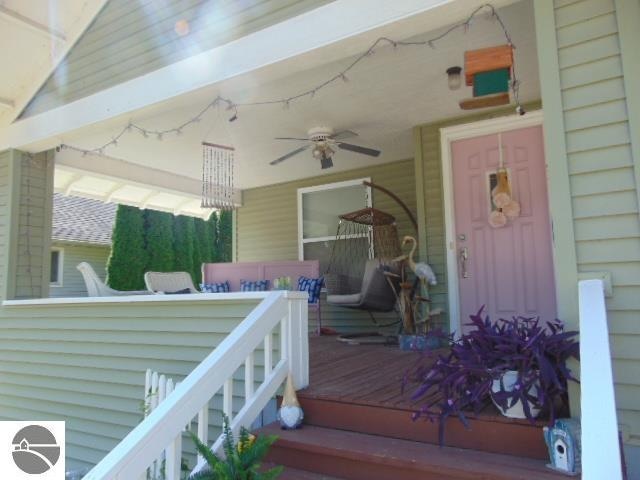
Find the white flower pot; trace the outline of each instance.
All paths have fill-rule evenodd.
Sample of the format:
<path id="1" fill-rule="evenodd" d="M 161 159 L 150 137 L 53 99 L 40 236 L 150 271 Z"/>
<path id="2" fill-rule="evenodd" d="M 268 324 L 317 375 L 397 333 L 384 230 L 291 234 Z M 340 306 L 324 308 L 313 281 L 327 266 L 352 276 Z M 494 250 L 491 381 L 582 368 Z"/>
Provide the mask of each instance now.
<path id="1" fill-rule="evenodd" d="M 521 400 L 520 400 L 510 408 L 504 409 L 497 403 L 494 401 L 492 395 L 492 401 L 504 416 L 511 418 L 525 419 L 526 417 Z M 509 370 L 503 374 L 502 379 L 504 385 L 504 389 L 509 392 L 513 390 L 518 378 L 518 371 Z M 501 379 L 494 379 L 492 385 L 492 392 L 497 393 L 501 391 Z M 529 401 L 529 407 L 531 414 L 534 418 L 538 416 L 540 409 L 536 407 Z M 529 390 L 530 394 L 535 396 L 537 393 L 537 388 L 534 384 Z"/>

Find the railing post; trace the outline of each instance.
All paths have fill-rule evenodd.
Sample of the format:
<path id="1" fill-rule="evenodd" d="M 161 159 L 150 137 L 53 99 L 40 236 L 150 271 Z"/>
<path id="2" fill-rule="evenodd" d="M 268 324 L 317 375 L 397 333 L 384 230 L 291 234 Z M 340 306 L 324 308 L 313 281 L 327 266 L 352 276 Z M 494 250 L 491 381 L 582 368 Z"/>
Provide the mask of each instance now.
<path id="1" fill-rule="evenodd" d="M 309 383 L 308 331 L 308 303 L 306 298 L 296 298 L 288 297 L 288 336 L 288 351 L 291 370 L 295 388 L 299 389 L 307 387 Z"/>
<path id="2" fill-rule="evenodd" d="M 618 428 L 611 360 L 603 282 L 599 280 L 584 280 L 579 283 L 580 350 L 581 414 L 582 456 L 582 479 L 587 480 L 597 480 L 601 479 L 622 480 L 622 474 L 618 435 Z"/>

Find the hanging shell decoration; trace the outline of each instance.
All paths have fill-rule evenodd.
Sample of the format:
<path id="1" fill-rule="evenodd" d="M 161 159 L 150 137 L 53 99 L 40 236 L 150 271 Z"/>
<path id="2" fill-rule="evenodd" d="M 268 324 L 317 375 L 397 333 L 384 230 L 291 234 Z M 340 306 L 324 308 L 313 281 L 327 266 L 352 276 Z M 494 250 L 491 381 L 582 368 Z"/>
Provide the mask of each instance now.
<path id="1" fill-rule="evenodd" d="M 512 198 L 511 188 L 509 182 L 507 171 L 504 167 L 500 167 L 496 173 L 497 181 L 497 185 L 491 192 L 493 203 L 496 207 L 489 215 L 489 223 L 492 227 L 497 228 L 503 227 L 507 224 L 509 219 L 516 219 L 520 214 L 520 204 Z"/>

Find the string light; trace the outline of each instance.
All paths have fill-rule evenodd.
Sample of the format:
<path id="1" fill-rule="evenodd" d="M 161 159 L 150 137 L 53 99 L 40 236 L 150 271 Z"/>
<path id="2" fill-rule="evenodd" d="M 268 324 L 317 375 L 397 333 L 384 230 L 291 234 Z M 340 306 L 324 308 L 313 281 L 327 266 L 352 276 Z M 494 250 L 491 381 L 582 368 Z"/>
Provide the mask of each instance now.
<path id="1" fill-rule="evenodd" d="M 227 111 L 232 111 L 233 115 L 229 119 L 229 123 L 238 120 L 238 108 L 252 107 L 281 104 L 284 110 L 288 110 L 292 101 L 305 97 L 314 98 L 317 92 L 339 80 L 346 84 L 350 81 L 347 74 L 366 58 L 374 54 L 377 48 L 387 45 L 391 45 L 395 51 L 398 47 L 427 46 L 432 49 L 436 49 L 436 43 L 455 31 L 462 29 L 466 33 L 474 19 L 484 12 L 483 18 L 489 19 L 498 23 L 508 44 L 515 49 L 509 33 L 502 19 L 492 4 L 487 3 L 475 9 L 465 20 L 451 26 L 439 35 L 423 41 L 400 41 L 391 39 L 387 37 L 380 37 L 366 50 L 342 71 L 310 89 L 292 96 L 252 102 L 235 102 L 219 95 L 196 115 L 179 126 L 164 130 L 150 130 L 134 123 L 130 122 L 109 142 L 92 149 L 86 149 L 62 143 L 59 148 L 73 150 L 82 153 L 84 157 L 88 154 L 95 154 L 102 155 L 107 148 L 117 145 L 118 141 L 124 134 L 135 130 L 139 131 L 144 138 L 154 135 L 161 141 L 165 135 L 171 134 L 182 135 L 183 129 L 193 124 L 199 123 L 204 115 L 211 109 L 224 104 Z M 520 81 L 516 78 L 515 61 L 512 67 L 512 81 L 510 85 L 516 106 L 516 113 L 524 115 L 524 111 L 519 100 L 519 93 Z"/>

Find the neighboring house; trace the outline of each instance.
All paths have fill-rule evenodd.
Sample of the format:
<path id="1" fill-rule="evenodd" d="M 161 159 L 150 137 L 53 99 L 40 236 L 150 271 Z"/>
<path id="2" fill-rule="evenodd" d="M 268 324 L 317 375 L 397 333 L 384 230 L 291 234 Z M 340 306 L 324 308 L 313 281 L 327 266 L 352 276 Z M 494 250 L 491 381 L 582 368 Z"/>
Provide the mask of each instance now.
<path id="1" fill-rule="evenodd" d="M 110 254 L 111 240 L 117 205 L 100 201 L 55 193 L 53 200 L 50 285 L 49 296 L 54 297 L 77 297 L 86 296 L 87 292 L 84 280 L 76 267 L 80 262 L 88 262 L 104 282 L 106 275 L 106 264 Z"/>
<path id="2" fill-rule="evenodd" d="M 6 91 L 0 91 L 0 105 L 10 111 L 0 118 L 0 354 L 0 416 L 4 419 L 54 418 L 67 420 L 67 462 L 73 468 L 101 464 L 135 476 L 166 447 L 176 451 L 183 427 L 198 415 L 217 434 L 222 411 L 250 424 L 291 369 L 299 386 L 308 384 L 308 361 L 303 296 L 255 293 L 49 300 L 52 191 L 206 218 L 210 210 L 201 208 L 202 179 L 213 173 L 203 168 L 203 142 L 223 144 L 218 160 L 235 155 L 234 190 L 224 197 L 234 202 L 233 261 L 318 259 L 327 265 L 339 213 L 370 204 L 397 217 L 400 234 L 415 233 L 401 210 L 388 198 L 361 186 L 364 178 L 391 189 L 416 214 L 419 259 L 431 263 L 440 282 L 431 290 L 434 306 L 444 308 L 443 327 L 459 333 L 468 314 L 484 304 L 493 317 L 521 314 L 561 318 L 570 329 L 579 329 L 586 313 L 579 310 L 579 281 L 602 278 L 605 289 L 594 297 L 605 302 L 608 333 L 600 335 L 597 360 L 614 369 L 585 368 L 582 378 L 599 381 L 597 389 L 570 389 L 571 415 L 603 396 L 612 403 L 609 411 L 590 413 L 581 420 L 593 428 L 587 462 L 614 451 L 620 430 L 632 478 L 640 478 L 640 52 L 640 2 L 636 0 L 496 0 L 492 2 L 511 35 L 484 15 L 463 26 L 471 13 L 487 2 L 476 0 L 254 0 L 230 2 L 168 0 L 155 9 L 147 2 L 105 1 L 78 41 L 65 40 L 68 53 L 56 69 L 44 72 L 28 88 L 9 77 L 33 59 L 5 49 Z M 466 112 L 460 107 L 473 93 L 471 88 L 450 89 L 445 71 L 464 64 L 467 51 L 507 43 L 514 42 L 519 98 L 528 114 L 517 115 L 512 91 L 509 105 Z M 126 444 L 118 444 L 140 422 L 141 373 L 150 367 L 178 379 L 196 373 Z M 383 151 L 375 158 L 336 145 L 333 169 L 303 137 L 310 128 L 327 124 L 339 132 L 356 131 L 353 143 Z M 491 196 L 501 155 L 522 210 L 500 229 L 488 221 L 497 209 Z M 325 325 L 343 331 L 370 325 L 367 313 L 326 307 Z M 360 427 L 394 426 L 371 411 Z M 374 53 L 366 49 L 380 38 L 410 41 L 411 47 L 379 41 Z M 326 415 L 333 416 L 361 405 L 346 401 Z M 518 435 L 488 433 L 511 445 Z M 598 423 L 608 426 L 614 437 L 600 438 Z M 592 471 L 585 478 L 621 478 Z M 395 410 L 387 404 L 375 406 L 381 415 Z M 16 40 L 0 27 L 0 41 Z M 454 36 L 440 37 L 458 23 Z M 276 163 L 296 148 L 299 154 Z M 513 478 L 482 472 L 486 478 Z M 384 367 L 373 362 L 366 372 Z"/>

